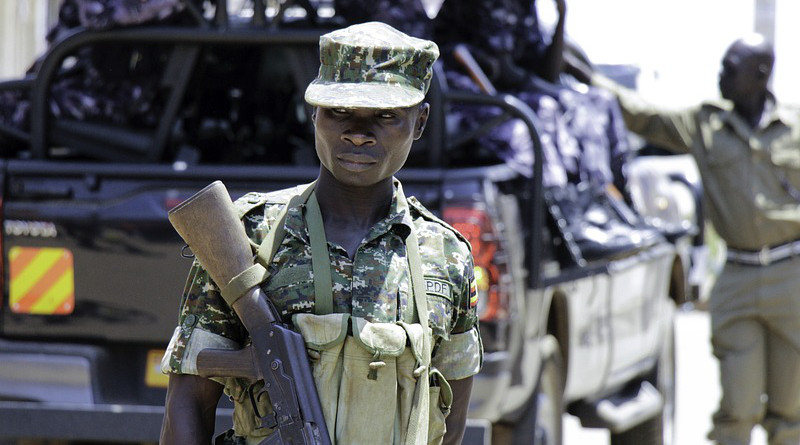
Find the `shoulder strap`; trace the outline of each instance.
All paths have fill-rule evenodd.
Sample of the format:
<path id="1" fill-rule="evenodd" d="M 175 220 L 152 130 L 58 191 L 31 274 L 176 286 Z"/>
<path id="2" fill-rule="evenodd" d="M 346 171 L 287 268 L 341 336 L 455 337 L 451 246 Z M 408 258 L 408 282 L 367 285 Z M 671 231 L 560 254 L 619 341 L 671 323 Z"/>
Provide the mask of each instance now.
<path id="1" fill-rule="evenodd" d="M 332 279 L 330 269 L 331 265 L 321 212 L 315 195 L 313 192 L 307 201 L 306 210 L 306 221 L 308 226 L 312 255 L 312 267 L 314 280 L 315 296 L 315 315 L 321 315 L 329 314 L 333 312 Z"/>
<path id="2" fill-rule="evenodd" d="M 413 217 L 411 213 L 411 205 L 417 204 L 416 200 L 412 197 L 407 198 L 404 193 L 402 186 L 398 181 L 397 186 L 397 196 L 398 202 L 404 202 L 404 205 L 410 225 L 410 232 L 406 238 L 406 251 L 409 268 L 409 275 L 411 283 L 412 298 L 404 312 L 403 320 L 407 323 L 414 323 L 417 316 L 420 323 L 427 329 L 428 325 L 427 295 L 425 291 L 424 273 L 422 267 L 422 260 L 419 251 L 419 242 L 413 222 Z"/>
<path id="3" fill-rule="evenodd" d="M 287 214 L 290 208 L 296 207 L 307 200 L 309 195 L 313 192 L 316 180 L 307 186 L 302 194 L 293 196 L 281 212 L 278 217 L 275 224 L 257 249 L 257 261 L 262 264 L 265 268 L 269 266 L 282 241 L 285 236 L 285 230 L 284 226 Z"/>
<path id="4" fill-rule="evenodd" d="M 424 277 L 422 266 L 421 256 L 419 252 L 419 241 L 413 228 L 407 237 L 406 241 L 406 245 L 413 296 L 414 303 L 419 318 L 420 324 L 426 328 L 428 327 L 428 320 L 427 297 L 425 290 Z"/>
<path id="5" fill-rule="evenodd" d="M 306 202 L 307 222 L 311 244 L 312 256 L 312 263 L 315 291 L 315 311 L 316 315 L 333 313 L 332 282 L 329 257 L 320 208 L 313 192 L 315 185 L 314 181 L 305 188 L 302 194 L 294 196 L 280 213 L 275 225 L 269 232 L 259 247 L 257 253 L 257 261 L 265 267 L 271 263 L 285 235 L 285 222 L 289 209 L 296 207 Z"/>

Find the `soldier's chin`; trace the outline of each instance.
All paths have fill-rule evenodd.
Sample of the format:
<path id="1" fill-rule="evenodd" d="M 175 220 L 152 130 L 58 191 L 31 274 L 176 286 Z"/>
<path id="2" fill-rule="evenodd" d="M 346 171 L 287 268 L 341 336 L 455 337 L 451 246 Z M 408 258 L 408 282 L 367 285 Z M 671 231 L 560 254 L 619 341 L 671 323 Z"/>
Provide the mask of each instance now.
<path id="1" fill-rule="evenodd" d="M 351 187 L 360 187 L 364 188 L 368 187 L 372 187 L 381 182 L 381 178 L 375 178 L 374 175 L 370 175 L 358 174 L 358 172 L 348 171 L 340 171 L 333 177 L 341 184 Z"/>

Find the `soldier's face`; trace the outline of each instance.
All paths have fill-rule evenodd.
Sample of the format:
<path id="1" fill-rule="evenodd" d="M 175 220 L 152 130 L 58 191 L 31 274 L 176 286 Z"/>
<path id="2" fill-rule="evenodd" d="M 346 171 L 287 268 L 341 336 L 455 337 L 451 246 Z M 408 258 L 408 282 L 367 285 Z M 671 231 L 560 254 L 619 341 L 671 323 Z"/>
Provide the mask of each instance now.
<path id="1" fill-rule="evenodd" d="M 407 108 L 381 109 L 361 108 L 357 109 L 329 108 L 318 107 L 314 114 L 316 150 L 321 163 L 336 179 L 344 184 L 358 186 L 370 186 L 392 177 L 405 163 L 413 141 L 421 136 L 427 119 L 429 106 L 424 104 Z"/>
<path id="2" fill-rule="evenodd" d="M 721 64 L 718 83 L 721 95 L 724 98 L 736 102 L 758 94 L 766 87 L 768 76 L 759 71 L 759 57 L 748 48 L 740 44 L 733 44 L 726 52 Z"/>

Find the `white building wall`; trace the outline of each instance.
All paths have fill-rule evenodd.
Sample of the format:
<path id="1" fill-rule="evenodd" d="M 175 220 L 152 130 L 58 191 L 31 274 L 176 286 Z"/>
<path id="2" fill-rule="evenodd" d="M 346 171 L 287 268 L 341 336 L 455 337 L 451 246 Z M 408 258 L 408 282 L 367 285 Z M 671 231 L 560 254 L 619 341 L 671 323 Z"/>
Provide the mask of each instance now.
<path id="1" fill-rule="evenodd" d="M 797 19 L 800 15 L 800 0 L 567 0 L 568 11 L 567 31 L 585 50 L 595 63 L 616 63 L 637 65 L 641 70 L 638 81 L 642 94 L 655 102 L 675 106 L 694 105 L 705 99 L 718 98 L 717 78 L 722 57 L 729 44 L 738 37 L 753 31 L 758 31 L 773 39 L 776 51 L 776 62 L 772 86 L 780 101 L 800 107 L 800 29 L 797 25 Z M 552 8 L 552 1 L 538 0 L 539 8 Z"/>
<path id="2" fill-rule="evenodd" d="M 49 23 L 54 23 L 57 18 L 55 13 L 58 0 L 0 0 L 0 79 L 15 78 L 21 77 L 37 56 L 43 53 L 46 48 L 46 42 L 45 37 L 49 28 Z"/>

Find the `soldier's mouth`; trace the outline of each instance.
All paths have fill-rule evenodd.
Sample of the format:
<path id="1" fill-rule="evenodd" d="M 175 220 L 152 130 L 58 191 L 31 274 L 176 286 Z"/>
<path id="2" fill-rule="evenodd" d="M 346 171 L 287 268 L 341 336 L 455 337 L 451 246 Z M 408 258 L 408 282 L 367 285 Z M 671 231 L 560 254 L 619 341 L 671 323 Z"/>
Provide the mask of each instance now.
<path id="1" fill-rule="evenodd" d="M 370 155 L 347 153 L 338 155 L 337 159 L 342 167 L 348 170 L 356 172 L 357 171 L 362 171 L 368 169 L 378 162 Z"/>

